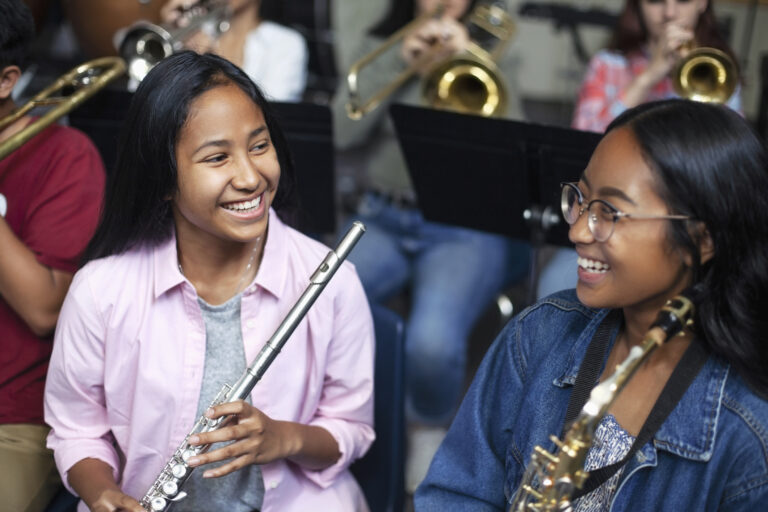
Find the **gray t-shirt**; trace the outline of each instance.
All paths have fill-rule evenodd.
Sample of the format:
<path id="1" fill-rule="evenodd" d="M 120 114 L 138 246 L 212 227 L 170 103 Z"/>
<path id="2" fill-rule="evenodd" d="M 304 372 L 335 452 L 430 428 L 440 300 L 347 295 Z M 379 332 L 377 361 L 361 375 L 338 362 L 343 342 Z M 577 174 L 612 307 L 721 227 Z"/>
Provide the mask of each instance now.
<path id="1" fill-rule="evenodd" d="M 241 293 L 223 304 L 213 306 L 198 298 L 206 328 L 206 351 L 203 377 L 196 419 L 202 415 L 225 384 L 233 385 L 245 371 L 246 364 L 240 321 Z M 223 465 L 226 461 L 195 468 L 183 489 L 189 496 L 173 505 L 174 512 L 186 512 L 224 510 L 231 512 L 253 512 L 261 509 L 264 495 L 264 486 L 260 467 L 256 465 L 248 466 L 222 477 L 214 478 L 202 478 L 203 472 L 207 469 Z M 224 443 L 215 443 L 210 450 L 220 447 Z"/>

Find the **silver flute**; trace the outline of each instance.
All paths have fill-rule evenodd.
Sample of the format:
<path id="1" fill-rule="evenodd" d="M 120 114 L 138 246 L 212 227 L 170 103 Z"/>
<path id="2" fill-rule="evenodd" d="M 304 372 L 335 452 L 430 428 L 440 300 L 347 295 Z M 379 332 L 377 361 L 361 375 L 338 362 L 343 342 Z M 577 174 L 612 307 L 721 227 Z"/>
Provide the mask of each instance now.
<path id="1" fill-rule="evenodd" d="M 355 222 L 335 249 L 331 250 L 310 278 L 309 285 L 248 368 L 233 386 L 224 385 L 209 407 L 240 400 L 245 400 L 282 348 L 297 326 L 366 230 L 361 222 Z M 189 466 L 187 462 L 191 457 L 204 453 L 210 448 L 210 444 L 206 445 L 191 446 L 188 442 L 190 436 L 213 431 L 228 423 L 230 417 L 226 416 L 210 419 L 203 415 L 198 420 L 191 431 L 174 453 L 140 502 L 143 508 L 150 512 L 159 512 L 168 510 L 175 503 L 188 495 L 181 488 L 189 477 L 194 468 Z"/>

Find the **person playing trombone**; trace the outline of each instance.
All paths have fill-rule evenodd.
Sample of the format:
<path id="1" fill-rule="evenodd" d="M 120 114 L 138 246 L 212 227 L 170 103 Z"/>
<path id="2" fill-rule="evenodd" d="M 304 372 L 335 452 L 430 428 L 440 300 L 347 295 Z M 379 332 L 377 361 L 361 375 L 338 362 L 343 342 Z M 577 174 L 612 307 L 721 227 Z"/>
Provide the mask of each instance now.
<path id="1" fill-rule="evenodd" d="M 419 81 L 414 78 L 359 120 L 351 120 L 347 114 L 348 91 L 341 87 L 334 102 L 334 137 L 338 150 L 353 150 L 364 155 L 365 175 L 356 165 L 354 178 L 365 190 L 352 218 L 362 220 L 368 228 L 367 234 L 350 258 L 355 264 L 371 302 L 385 303 L 406 289 L 410 291 L 411 302 L 406 327 L 406 388 L 409 429 L 409 445 L 406 466 L 406 489 L 412 492 L 421 479 L 463 392 L 467 344 L 471 329 L 483 310 L 506 284 L 521 277 L 527 269 L 528 245 L 502 236 L 428 221 L 422 217 L 392 123 L 387 114 L 387 106 L 392 103 L 422 104 Z M 465 20 L 476 5 L 471 0 L 393 0 L 388 4 L 386 13 L 369 28 L 360 29 L 360 22 L 379 15 L 380 7 L 372 2 L 337 2 L 336 18 L 340 69 L 348 69 L 351 62 L 379 47 L 384 40 L 420 16 L 428 19 L 406 32 L 401 43 L 370 64 L 361 80 L 364 96 L 391 81 L 405 68 L 412 67 L 421 76 L 438 60 L 465 50 L 470 40 Z M 508 118 L 522 118 L 522 112 L 512 66 L 506 53 L 498 64 L 508 89 Z M 471 169 L 467 169 L 467 179 L 471 179 Z"/>
<path id="2" fill-rule="evenodd" d="M 41 130 L 0 161 L 0 462 L 0 510 L 35 512 L 43 510 L 61 485 L 51 451 L 46 448 L 48 429 L 43 420 L 43 392 L 55 327 L 61 306 L 79 262 L 80 256 L 96 227 L 105 179 L 104 167 L 97 149 L 84 134 L 70 127 L 43 124 Z M 0 0 L 0 148 L 22 130 L 38 122 L 38 117 L 26 115 L 13 122 L 11 115 L 17 107 L 12 94 L 29 59 L 29 48 L 34 39 L 34 22 L 28 6 L 21 0 Z"/>

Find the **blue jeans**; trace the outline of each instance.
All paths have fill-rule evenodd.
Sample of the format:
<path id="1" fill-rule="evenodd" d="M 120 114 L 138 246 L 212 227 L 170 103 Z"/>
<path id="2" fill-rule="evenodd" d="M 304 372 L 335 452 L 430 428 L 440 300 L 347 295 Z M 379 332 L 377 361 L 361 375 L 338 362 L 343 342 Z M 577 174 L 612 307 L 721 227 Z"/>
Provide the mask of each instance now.
<path id="1" fill-rule="evenodd" d="M 406 384 L 409 419 L 435 425 L 448 425 L 462 395 L 465 375 L 467 341 L 474 323 L 500 290 L 509 283 L 524 276 L 528 270 L 529 244 L 497 235 L 426 221 L 418 210 L 394 207 L 378 196 L 368 194 L 362 201 L 357 218 L 366 225 L 366 233 L 348 258 L 355 264 L 370 302 L 384 303 L 410 285 L 411 291 L 411 307 L 406 324 Z"/>

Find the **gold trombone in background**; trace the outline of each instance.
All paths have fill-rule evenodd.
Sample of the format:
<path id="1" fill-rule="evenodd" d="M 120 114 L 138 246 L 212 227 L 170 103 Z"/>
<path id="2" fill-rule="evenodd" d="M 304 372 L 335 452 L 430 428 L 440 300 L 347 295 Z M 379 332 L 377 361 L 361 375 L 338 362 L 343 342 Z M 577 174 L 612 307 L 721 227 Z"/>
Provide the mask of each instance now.
<path id="1" fill-rule="evenodd" d="M 446 58 L 431 66 L 422 78 L 422 96 L 426 104 L 436 108 L 480 115 L 488 117 L 504 115 L 507 104 L 507 93 L 505 84 L 496 63 L 515 33 L 515 23 L 503 8 L 493 4 L 489 5 L 481 4 L 474 8 L 469 17 L 469 23 L 482 29 L 498 41 L 490 51 L 471 40 L 464 52 Z M 359 119 L 374 109 L 386 98 L 392 94 L 419 72 L 419 64 L 432 61 L 434 54 L 424 56 L 408 67 L 365 101 L 361 99 L 359 91 L 359 74 L 363 69 L 430 19 L 441 16 L 443 8 L 439 6 L 436 11 L 418 17 L 394 33 L 373 51 L 363 57 L 351 66 L 347 76 L 349 100 L 346 106 L 350 119 Z M 442 49 L 438 42 L 435 49 L 437 54 Z"/>
<path id="2" fill-rule="evenodd" d="M 74 68 L 60 77 L 56 81 L 40 92 L 10 114 L 0 119 L 0 131 L 18 120 L 37 107 L 54 105 L 55 106 L 17 133 L 0 143 L 0 161 L 45 128 L 83 103 L 111 81 L 123 74 L 126 68 L 125 62 L 120 57 L 102 57 L 84 63 Z M 75 91 L 67 95 L 60 95 L 64 90 L 71 87 Z"/>

